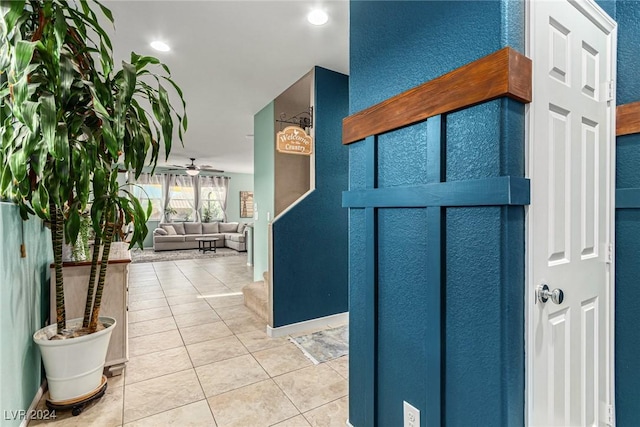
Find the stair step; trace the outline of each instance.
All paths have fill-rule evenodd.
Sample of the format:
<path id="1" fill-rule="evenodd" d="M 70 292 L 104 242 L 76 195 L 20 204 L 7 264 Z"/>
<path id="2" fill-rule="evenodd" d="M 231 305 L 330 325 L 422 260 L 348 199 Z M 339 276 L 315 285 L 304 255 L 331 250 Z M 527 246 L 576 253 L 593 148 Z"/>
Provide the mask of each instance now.
<path id="1" fill-rule="evenodd" d="M 267 323 L 269 320 L 269 313 L 267 289 L 264 282 L 260 281 L 247 285 L 242 288 L 245 306 L 256 313 L 261 318 Z"/>

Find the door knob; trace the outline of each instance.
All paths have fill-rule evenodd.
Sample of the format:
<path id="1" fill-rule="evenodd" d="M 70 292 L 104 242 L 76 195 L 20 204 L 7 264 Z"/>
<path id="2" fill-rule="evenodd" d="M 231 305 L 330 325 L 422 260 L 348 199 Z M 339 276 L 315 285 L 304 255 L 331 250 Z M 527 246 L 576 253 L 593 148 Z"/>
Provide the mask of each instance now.
<path id="1" fill-rule="evenodd" d="M 552 302 L 556 304 L 562 304 L 564 298 L 564 294 L 562 290 L 558 288 L 554 289 L 555 290 L 550 291 L 547 284 L 542 284 L 537 286 L 536 291 L 536 302 L 546 303 L 549 298 Z"/>

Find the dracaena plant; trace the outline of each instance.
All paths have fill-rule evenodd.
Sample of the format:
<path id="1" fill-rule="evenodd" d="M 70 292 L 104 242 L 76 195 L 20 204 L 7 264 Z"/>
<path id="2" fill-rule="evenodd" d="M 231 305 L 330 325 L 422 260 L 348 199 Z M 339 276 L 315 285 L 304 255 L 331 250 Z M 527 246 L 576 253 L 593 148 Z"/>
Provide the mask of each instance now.
<path id="1" fill-rule="evenodd" d="M 51 224 L 55 272 L 58 334 L 66 325 L 62 270 L 62 243 L 77 241 L 82 213 L 90 208 L 95 240 L 83 326 L 91 332 L 96 330 L 111 243 L 124 224 L 134 223 L 131 245 L 141 244 L 147 233 L 146 221 L 152 209 L 150 204 L 145 207 L 117 180 L 119 168 L 131 171 L 137 178 L 145 166 L 155 167 L 160 154 L 169 155 L 175 126 L 181 143 L 187 123 L 182 92 L 172 79 L 168 68 L 154 57 L 131 54 L 130 61 L 115 67 L 110 39 L 101 22 L 114 22 L 110 10 L 98 2 L 56 0 L 0 1 L 0 159 L 0 196 L 15 201 L 24 220 L 35 214 Z M 172 106 L 166 88 L 170 88 L 181 103 L 179 111 Z"/>

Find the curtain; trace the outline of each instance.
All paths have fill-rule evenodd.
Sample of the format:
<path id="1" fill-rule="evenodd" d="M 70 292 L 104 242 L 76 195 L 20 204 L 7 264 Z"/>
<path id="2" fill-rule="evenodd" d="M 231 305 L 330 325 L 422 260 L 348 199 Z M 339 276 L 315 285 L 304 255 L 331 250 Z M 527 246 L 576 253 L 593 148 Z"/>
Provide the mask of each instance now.
<path id="1" fill-rule="evenodd" d="M 193 202 L 194 209 L 193 222 L 202 222 L 201 213 L 202 204 L 201 189 L 201 181 L 199 175 L 190 177 L 192 181 L 192 185 L 194 189 L 194 204 Z"/>
<path id="2" fill-rule="evenodd" d="M 166 222 L 166 212 L 169 207 L 169 203 L 171 198 L 171 194 L 170 189 L 172 185 L 174 185 L 175 180 L 175 176 L 172 174 L 162 174 L 162 181 L 163 182 L 162 189 L 163 193 L 162 202 L 162 206 L 163 210 L 162 213 L 161 222 Z"/>
<path id="3" fill-rule="evenodd" d="M 220 206 L 224 221 L 228 220 L 226 210 L 228 193 L 229 177 L 213 176 L 201 176 L 199 179 L 199 193 L 201 193 L 203 188 L 212 188 L 216 194 L 215 200 Z M 198 211 L 202 208 L 204 198 L 199 194 L 199 202 Z"/>
<path id="4" fill-rule="evenodd" d="M 197 221 L 197 215 L 195 211 L 196 204 L 195 203 L 195 198 L 197 197 L 195 191 L 195 187 L 193 177 L 186 175 L 174 175 L 174 185 L 180 187 L 191 188 L 194 194 L 194 197 L 185 199 L 191 209 L 191 215 L 192 221 Z"/>
<path id="5" fill-rule="evenodd" d="M 227 222 L 227 203 L 228 195 L 229 177 L 215 176 L 217 177 L 213 177 L 213 187 L 216 188 L 221 197 L 220 198 L 220 202 L 224 216 L 224 221 Z"/>

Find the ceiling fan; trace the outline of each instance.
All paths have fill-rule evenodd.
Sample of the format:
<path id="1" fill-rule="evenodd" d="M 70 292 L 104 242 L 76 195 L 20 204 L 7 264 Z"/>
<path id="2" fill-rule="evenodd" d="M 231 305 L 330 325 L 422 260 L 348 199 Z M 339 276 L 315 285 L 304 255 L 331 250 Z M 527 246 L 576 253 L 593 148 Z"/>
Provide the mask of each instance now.
<path id="1" fill-rule="evenodd" d="M 171 170 L 184 170 L 189 175 L 194 176 L 198 175 L 201 171 L 206 172 L 222 173 L 225 171 L 217 169 L 213 169 L 210 165 L 206 165 L 196 166 L 194 162 L 195 162 L 196 158 L 190 158 L 192 164 L 180 165 L 171 165 L 180 169 L 168 169 Z"/>

